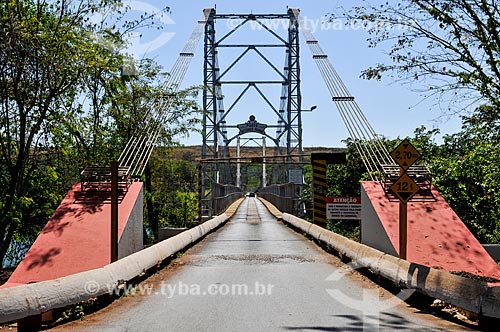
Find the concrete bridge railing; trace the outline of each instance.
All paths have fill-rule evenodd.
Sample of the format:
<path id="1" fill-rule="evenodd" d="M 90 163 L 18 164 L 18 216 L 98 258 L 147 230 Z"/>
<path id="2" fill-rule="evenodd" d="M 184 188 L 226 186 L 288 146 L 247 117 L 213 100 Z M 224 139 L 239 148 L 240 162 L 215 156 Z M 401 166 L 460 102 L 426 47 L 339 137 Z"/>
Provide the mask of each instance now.
<path id="1" fill-rule="evenodd" d="M 237 200 L 224 213 L 178 235 L 161 242 L 148 248 L 128 256 L 102 268 L 79 273 L 57 279 L 3 289 L 0 289 L 0 323 L 13 321 L 32 316 L 36 316 L 54 309 L 63 308 L 101 295 L 112 294 L 122 285 L 142 275 L 150 269 L 160 264 L 169 257 L 189 246 L 226 222 L 235 212 L 242 200 Z"/>
<path id="2" fill-rule="evenodd" d="M 314 239 L 327 245 L 335 251 L 341 257 L 355 263 L 360 267 L 367 268 L 375 274 L 380 275 L 389 280 L 399 287 L 414 290 L 432 298 L 438 299 L 483 317 L 500 319 L 500 286 L 488 284 L 487 282 L 466 278 L 443 271 L 407 261 L 382 252 L 370 247 L 351 240 L 304 220 L 287 213 L 282 213 L 268 202 L 264 201 L 270 212 L 276 216 L 300 231 L 306 233 Z"/>
<path id="3" fill-rule="evenodd" d="M 413 289 L 432 298 L 435 298 L 485 317 L 500 318 L 500 287 L 490 286 L 485 282 L 466 278 L 451 274 L 447 272 L 406 261 L 351 240 L 291 215 L 285 213 L 281 216 L 283 220 L 318 240 L 330 246 L 342 256 L 347 257 L 361 266 L 367 268 L 393 282 L 402 288 Z"/>

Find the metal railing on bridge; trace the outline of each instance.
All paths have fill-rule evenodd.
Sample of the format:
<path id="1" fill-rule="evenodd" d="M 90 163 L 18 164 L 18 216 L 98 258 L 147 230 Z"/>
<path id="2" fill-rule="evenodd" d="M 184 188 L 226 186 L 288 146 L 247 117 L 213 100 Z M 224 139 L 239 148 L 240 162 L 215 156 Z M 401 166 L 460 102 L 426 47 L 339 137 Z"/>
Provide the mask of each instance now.
<path id="1" fill-rule="evenodd" d="M 226 185 L 215 183 L 213 183 L 211 189 L 211 199 L 202 199 L 202 214 L 205 216 L 214 216 L 218 215 L 222 213 L 234 202 L 238 199 L 244 196 L 241 188 L 231 185 Z"/>
<path id="2" fill-rule="evenodd" d="M 288 183 L 284 184 L 277 184 L 268 186 L 263 188 L 259 190 L 258 195 L 268 201 L 272 204 L 282 212 L 284 212 L 295 215 L 299 215 L 304 209 L 301 205 L 301 199 L 300 197 L 302 186 L 294 183 Z"/>

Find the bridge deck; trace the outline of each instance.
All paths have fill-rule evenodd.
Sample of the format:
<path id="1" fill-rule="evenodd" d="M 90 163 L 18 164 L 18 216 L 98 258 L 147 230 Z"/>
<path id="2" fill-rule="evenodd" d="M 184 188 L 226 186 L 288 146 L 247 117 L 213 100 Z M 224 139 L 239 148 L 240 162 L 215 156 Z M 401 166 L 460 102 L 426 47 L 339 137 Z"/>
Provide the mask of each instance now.
<path id="1" fill-rule="evenodd" d="M 325 331 L 368 331 L 387 330 L 460 331 L 468 329 L 446 322 L 410 308 L 392 295 L 351 270 L 333 256 L 326 254 L 312 242 L 278 222 L 256 198 L 246 198 L 233 218 L 217 232 L 210 235 L 172 263 L 169 267 L 139 285 L 134 296 L 125 296 L 103 311 L 87 316 L 85 320 L 58 327 L 52 331 L 280 331 L 308 330 Z"/>

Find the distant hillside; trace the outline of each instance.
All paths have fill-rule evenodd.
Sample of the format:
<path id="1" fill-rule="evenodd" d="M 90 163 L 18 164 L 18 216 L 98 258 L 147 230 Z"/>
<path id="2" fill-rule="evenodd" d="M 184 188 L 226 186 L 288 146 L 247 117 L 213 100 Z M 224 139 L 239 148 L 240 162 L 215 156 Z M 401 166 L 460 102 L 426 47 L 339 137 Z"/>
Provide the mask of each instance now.
<path id="1" fill-rule="evenodd" d="M 173 148 L 172 153 L 172 158 L 174 159 L 195 161 L 201 159 L 201 145 L 197 145 L 193 146 L 189 146 L 177 147 Z M 308 156 L 312 153 L 333 153 L 347 150 L 343 148 L 315 147 L 304 147 L 304 155 L 306 156 L 306 160 L 309 160 Z M 241 147 L 241 157 L 262 157 L 262 147 Z M 276 153 L 274 148 L 268 147 L 266 151 L 267 157 L 272 156 Z M 231 157 L 236 157 L 236 147 L 230 147 L 230 153 Z"/>

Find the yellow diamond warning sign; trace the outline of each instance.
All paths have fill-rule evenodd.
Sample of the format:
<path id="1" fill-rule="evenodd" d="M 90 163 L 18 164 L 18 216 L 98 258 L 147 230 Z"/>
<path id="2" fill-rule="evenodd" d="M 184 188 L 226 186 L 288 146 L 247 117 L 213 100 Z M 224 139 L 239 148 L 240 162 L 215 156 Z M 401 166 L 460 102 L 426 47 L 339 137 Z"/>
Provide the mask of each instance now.
<path id="1" fill-rule="evenodd" d="M 421 155 L 409 141 L 405 138 L 391 153 L 392 157 L 401 168 L 406 171 Z"/>
<path id="2" fill-rule="evenodd" d="M 419 186 L 405 173 L 398 178 L 398 179 L 390 188 L 394 194 L 398 197 L 401 202 L 405 204 L 419 191 Z"/>

